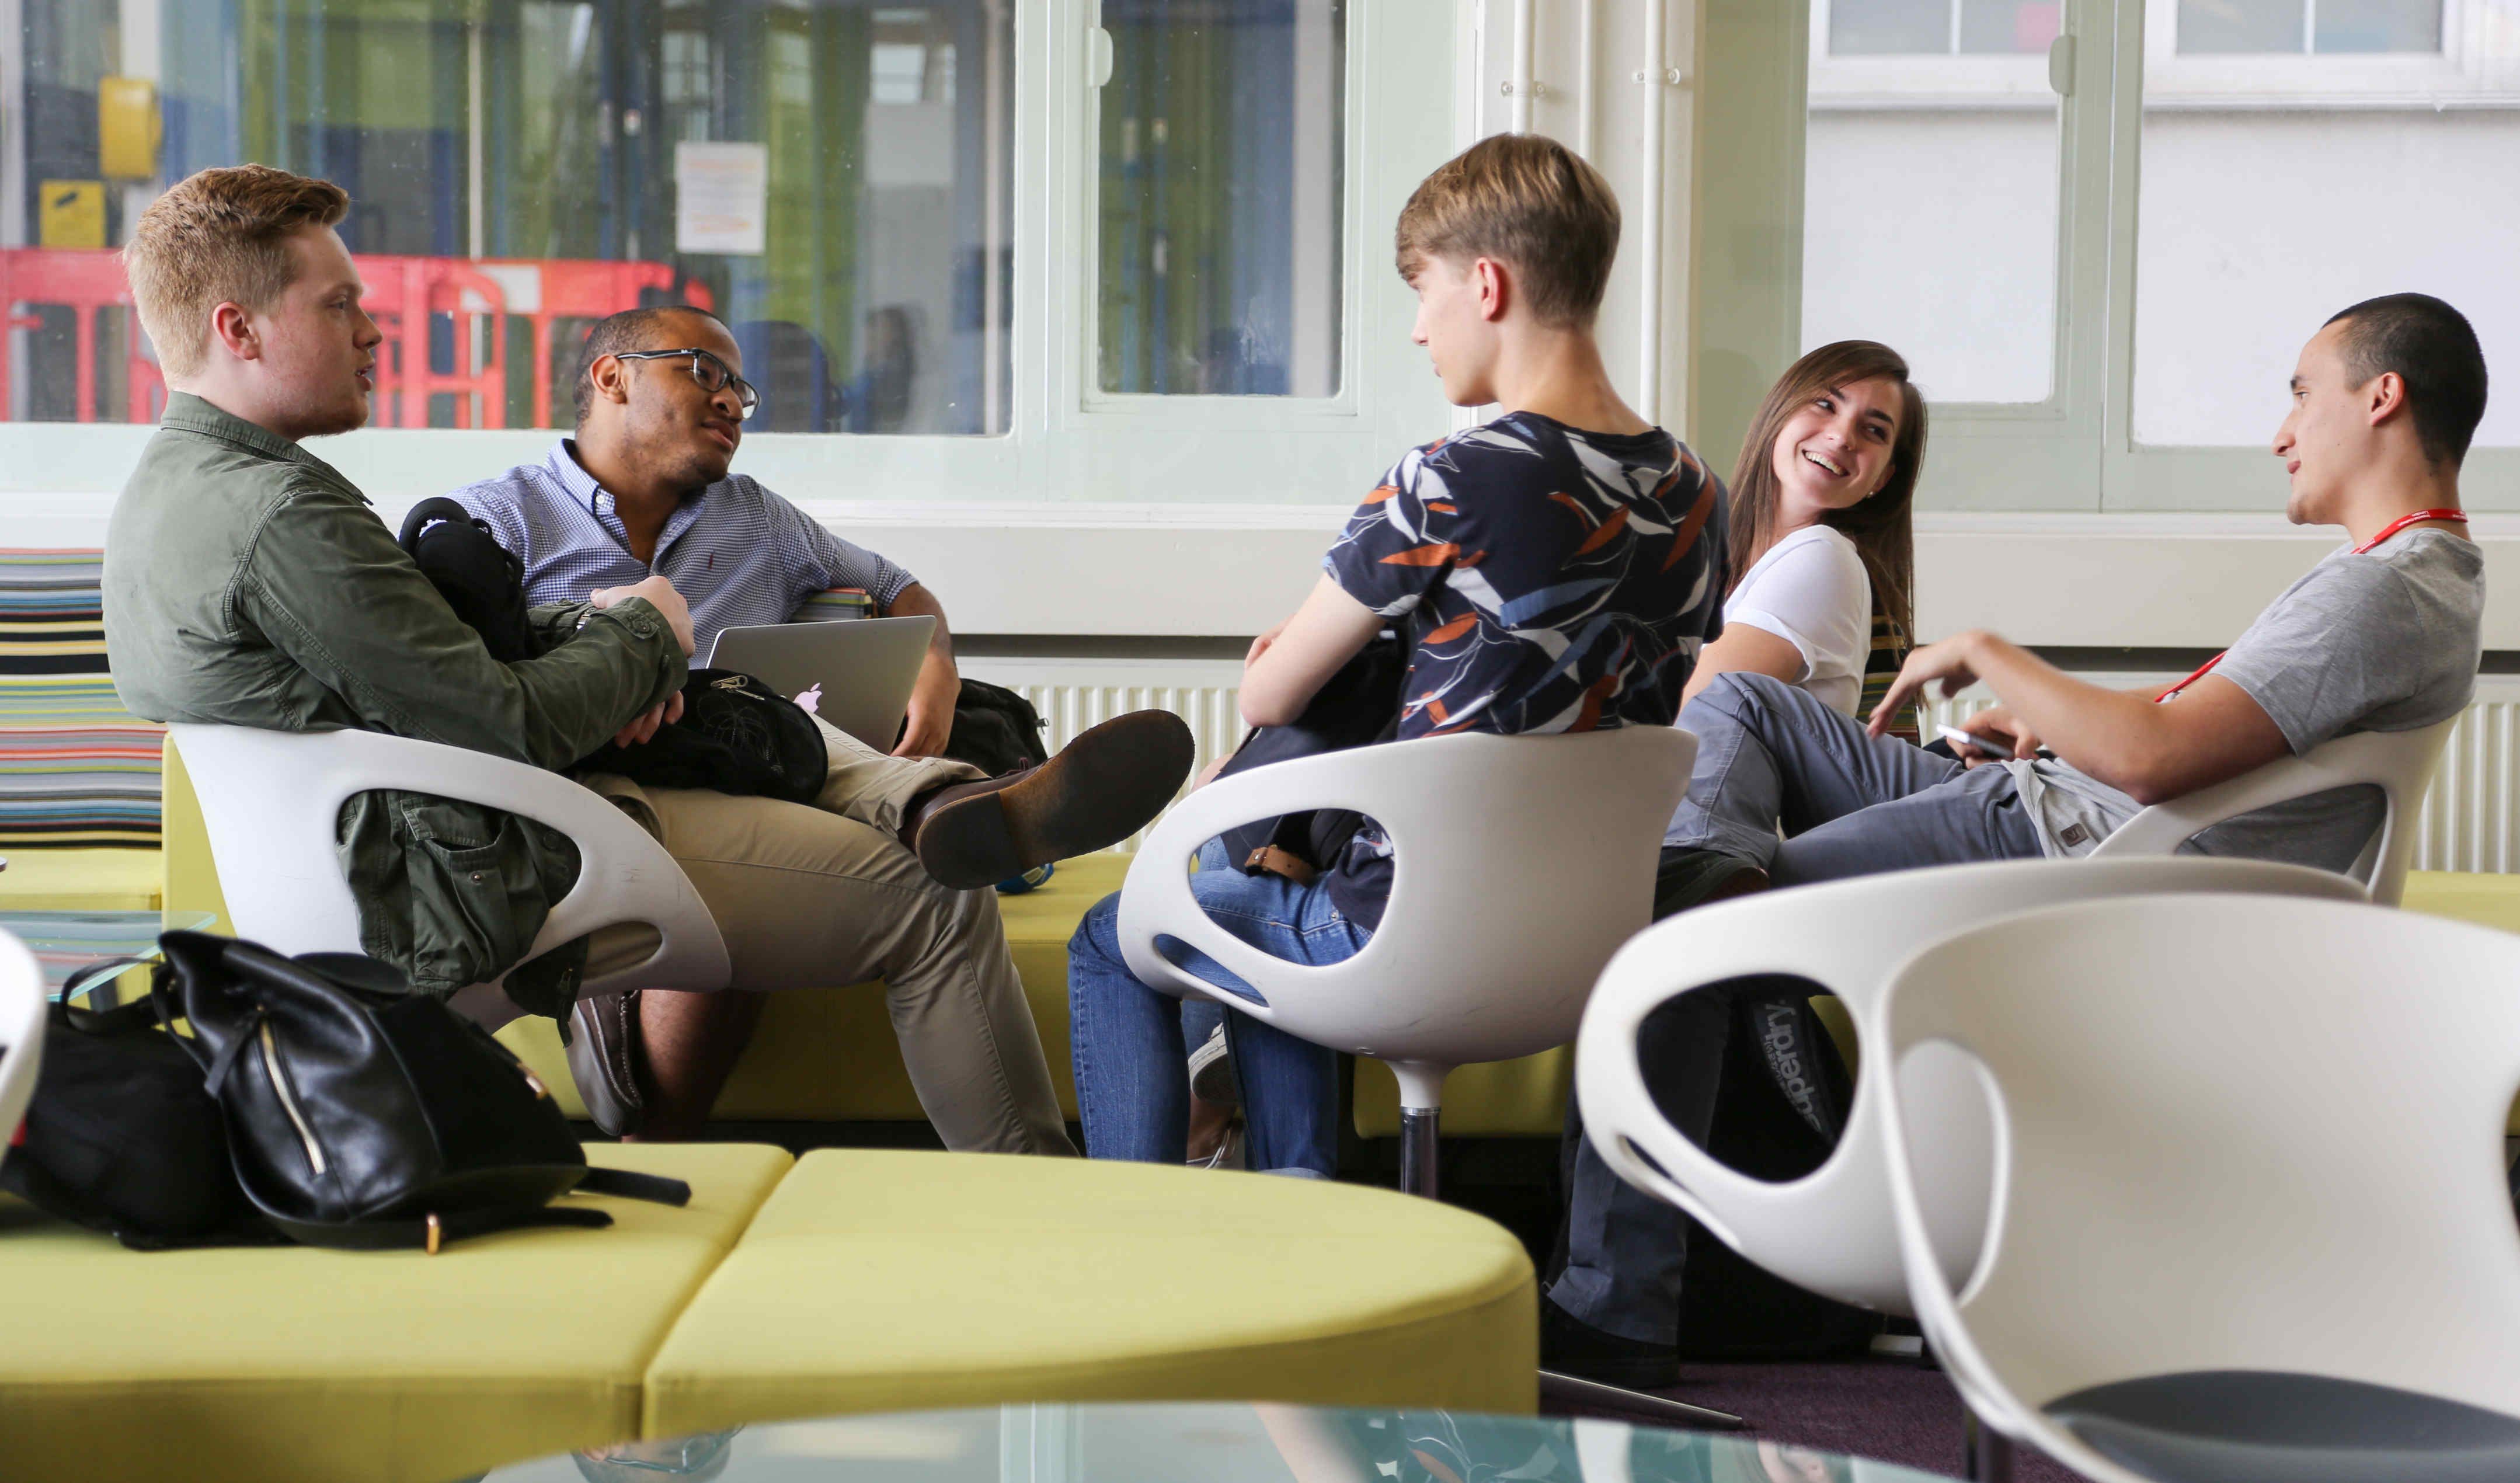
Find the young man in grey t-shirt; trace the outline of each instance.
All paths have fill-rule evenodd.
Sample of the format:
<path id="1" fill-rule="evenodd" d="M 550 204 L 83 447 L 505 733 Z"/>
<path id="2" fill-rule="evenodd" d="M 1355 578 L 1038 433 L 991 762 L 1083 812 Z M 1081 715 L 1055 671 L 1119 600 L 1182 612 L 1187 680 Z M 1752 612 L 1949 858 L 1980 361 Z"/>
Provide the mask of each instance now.
<path id="1" fill-rule="evenodd" d="M 2481 555 L 2459 531 L 2457 469 L 2485 405 L 2486 368 L 2467 321 L 2440 300 L 2408 293 L 2360 303 L 2332 319 L 2303 350 L 2291 385 L 2293 407 L 2272 443 L 2291 474 L 2290 520 L 2343 526 L 2350 541 L 2285 591 L 2220 660 L 2168 695 L 2115 693 L 2078 680 L 1992 634 L 1971 632 L 1915 651 L 1866 727 L 1773 677 L 1739 672 L 1719 676 L 1678 718 L 1700 742 L 1692 786 L 1666 838 L 1660 904 L 1668 909 L 1765 873 L 1780 885 L 1937 864 L 2085 854 L 2144 805 L 2179 797 L 2353 731 L 2416 729 L 2455 715 L 2468 701 L 2480 652 Z M 1566 1264 L 1549 1285 L 1543 1311 L 1544 1367 L 1614 1383 L 1658 1386 L 1676 1376 L 1685 1239 L 1668 1207 L 1611 1177 L 1570 1122 L 1571 1193 L 1561 1244 Z M 2347 789 L 2230 821 L 2190 847 L 2346 869 L 2379 819 L 2365 790 Z M 1949 693 L 1982 677 L 2003 702 L 1965 723 L 2027 759 L 2044 743 L 2060 759 L 1993 765 L 1984 753 L 1951 761 L 1879 733 L 1901 706 L 1937 682 Z M 1683 1130 L 1703 1143 L 1720 1097 L 1725 1035 L 1665 1033 L 1647 1073 L 1668 1104 L 1694 1108 Z"/>
<path id="2" fill-rule="evenodd" d="M 2486 371 L 2474 333 L 2454 308 L 2422 294 L 2400 294 L 2360 303 L 2332 318 L 2302 351 L 2291 384 L 2292 407 L 2272 446 L 2292 476 L 2286 515 L 2294 523 L 2342 525 L 2350 541 L 2278 596 L 2224 656 L 2170 692 L 2121 693 L 2082 682 L 1993 634 L 1974 630 L 1914 651 L 1867 728 L 1808 703 L 1798 691 L 1749 675 L 1723 676 L 1683 711 L 1679 724 L 1701 739 L 1695 777 L 1665 842 L 1732 857 L 1786 884 L 1935 864 L 2086 854 L 2143 806 L 2182 796 L 2351 732 L 2413 730 L 2452 717 L 2468 702 L 2481 651 L 2482 561 L 2458 515 L 2457 472 L 2486 401 Z M 2343 789 L 2257 813 L 2206 832 L 2190 848 L 2346 870 L 2380 820 L 2370 789 Z M 2057 758 L 1994 765 L 1974 747 L 1951 762 L 1880 735 L 1888 716 L 1937 683 L 1947 695 L 1982 678 L 2002 702 L 1968 719 L 1963 730 L 2002 741 L 2022 760 L 2047 746 Z"/>

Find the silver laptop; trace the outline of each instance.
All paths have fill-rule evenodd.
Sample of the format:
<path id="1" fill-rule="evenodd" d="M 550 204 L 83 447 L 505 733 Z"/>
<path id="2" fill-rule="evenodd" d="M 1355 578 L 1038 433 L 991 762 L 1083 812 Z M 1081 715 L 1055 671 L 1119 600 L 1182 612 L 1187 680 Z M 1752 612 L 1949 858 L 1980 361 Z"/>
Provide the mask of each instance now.
<path id="1" fill-rule="evenodd" d="M 913 616 L 726 628 L 719 633 L 702 666 L 749 673 L 789 698 L 821 687 L 816 713 L 829 724 L 884 753 L 893 748 L 936 624 L 934 616 Z"/>

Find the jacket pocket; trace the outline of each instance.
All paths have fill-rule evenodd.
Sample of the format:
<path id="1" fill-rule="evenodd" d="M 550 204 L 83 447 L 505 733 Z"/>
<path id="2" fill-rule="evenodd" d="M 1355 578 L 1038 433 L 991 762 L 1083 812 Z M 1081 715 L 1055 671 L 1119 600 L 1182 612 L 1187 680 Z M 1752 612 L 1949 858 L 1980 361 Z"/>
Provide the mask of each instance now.
<path id="1" fill-rule="evenodd" d="M 523 958 L 547 917 L 550 904 L 525 823 L 511 816 L 466 806 L 414 800 L 403 811 L 410 830 L 404 856 L 411 883 L 411 973 L 417 985 L 441 992 L 490 980 Z"/>

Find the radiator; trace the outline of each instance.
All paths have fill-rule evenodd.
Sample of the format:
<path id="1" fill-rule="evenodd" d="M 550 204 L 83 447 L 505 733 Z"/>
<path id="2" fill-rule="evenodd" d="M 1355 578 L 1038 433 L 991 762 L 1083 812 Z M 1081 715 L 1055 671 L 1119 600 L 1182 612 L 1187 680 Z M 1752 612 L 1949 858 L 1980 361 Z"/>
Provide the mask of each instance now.
<path id="1" fill-rule="evenodd" d="M 1017 691 L 1042 714 L 1053 751 L 1090 726 L 1125 711 L 1149 707 L 1170 710 L 1188 722 L 1197 745 L 1196 771 L 1232 751 L 1244 732 L 1235 705 L 1240 664 L 1225 660 L 1000 658 L 974 657 L 964 662 L 965 672 Z M 2415 870 L 2520 873 L 2520 676 L 2480 676 L 2474 699 L 2457 725 L 2417 820 Z M 1925 724 L 1929 741 L 1934 725 L 1960 719 L 1986 703 L 1984 694 L 1972 690 L 1952 700 L 1932 702 Z M 2084 676 L 2095 683 L 2124 688 L 2173 683 L 2181 674 L 2108 673 Z M 1121 847 L 1132 851 L 1140 840 L 1135 836 Z"/>

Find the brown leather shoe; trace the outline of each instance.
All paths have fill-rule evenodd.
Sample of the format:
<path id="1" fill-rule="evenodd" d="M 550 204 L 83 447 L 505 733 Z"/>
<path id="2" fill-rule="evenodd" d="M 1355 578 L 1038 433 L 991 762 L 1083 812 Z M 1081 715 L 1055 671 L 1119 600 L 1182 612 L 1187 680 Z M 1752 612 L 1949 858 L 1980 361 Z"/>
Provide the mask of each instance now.
<path id="1" fill-rule="evenodd" d="M 1106 848 L 1146 826 L 1176 796 L 1194 760 L 1194 742 L 1186 723 L 1168 711 L 1142 710 L 1114 718 L 1080 734 L 1046 764 L 997 778 L 934 788 L 912 802 L 900 833 L 933 878 L 953 889 L 980 889 L 1033 868 Z"/>
<path id="2" fill-rule="evenodd" d="M 634 990 L 620 994 L 577 1001 L 572 1011 L 572 1032 L 565 1052 L 569 1069 L 591 1118 L 601 1132 L 617 1139 L 637 1135 L 645 1119 L 645 1103 L 637 1073 L 640 1054 L 638 992 Z"/>

